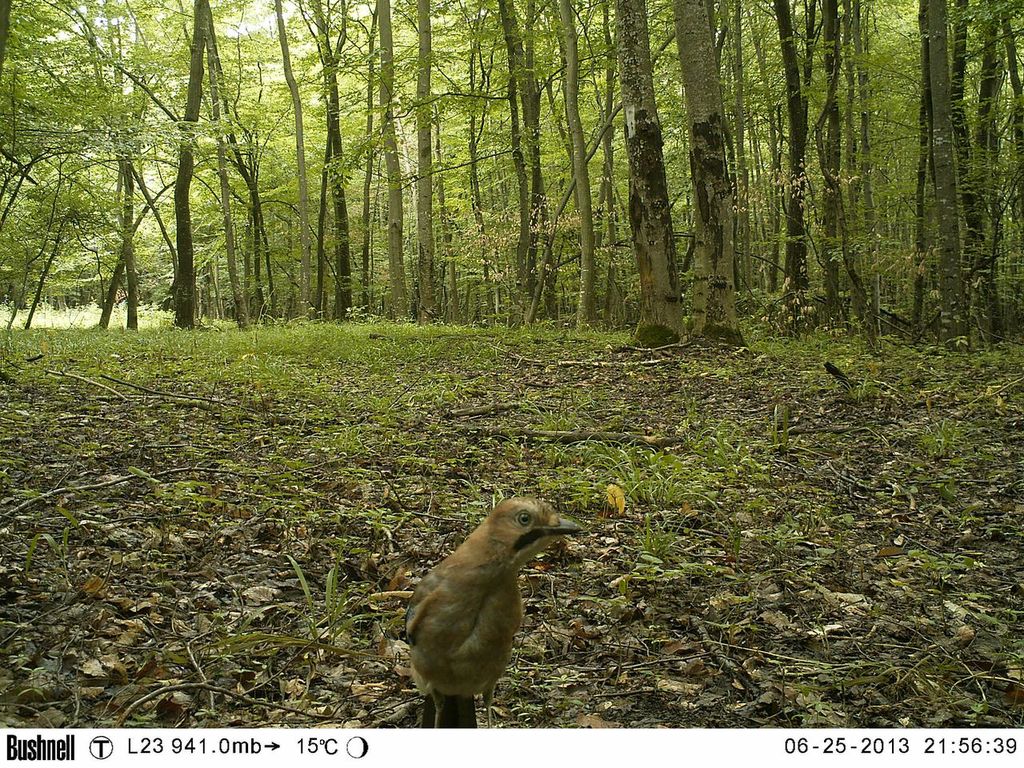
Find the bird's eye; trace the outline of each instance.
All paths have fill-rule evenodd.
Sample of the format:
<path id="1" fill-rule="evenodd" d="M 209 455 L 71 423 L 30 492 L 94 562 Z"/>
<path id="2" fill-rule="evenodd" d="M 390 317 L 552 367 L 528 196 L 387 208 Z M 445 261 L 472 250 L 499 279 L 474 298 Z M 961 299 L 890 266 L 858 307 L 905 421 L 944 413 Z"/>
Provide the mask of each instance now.
<path id="1" fill-rule="evenodd" d="M 518 515 L 517 519 L 520 525 L 524 526 L 524 527 L 529 525 L 531 521 L 531 515 L 527 512 L 522 512 Z"/>

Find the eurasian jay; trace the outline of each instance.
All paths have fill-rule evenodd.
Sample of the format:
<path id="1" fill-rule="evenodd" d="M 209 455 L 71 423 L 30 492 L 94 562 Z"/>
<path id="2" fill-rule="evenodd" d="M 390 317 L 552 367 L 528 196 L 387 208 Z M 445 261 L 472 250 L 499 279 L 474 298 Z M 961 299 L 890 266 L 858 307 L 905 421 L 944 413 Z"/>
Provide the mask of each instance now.
<path id="1" fill-rule="evenodd" d="M 431 570 L 417 585 L 406 613 L 406 633 L 410 648 L 413 678 L 420 691 L 425 694 L 422 727 L 476 727 L 474 696 L 482 693 L 490 726 L 494 686 L 510 660 L 514 634 L 520 626 L 523 611 L 517 576 L 519 569 L 557 537 L 582 531 L 574 522 L 559 516 L 550 504 L 533 498 L 516 497 L 503 500 L 451 555 Z"/>

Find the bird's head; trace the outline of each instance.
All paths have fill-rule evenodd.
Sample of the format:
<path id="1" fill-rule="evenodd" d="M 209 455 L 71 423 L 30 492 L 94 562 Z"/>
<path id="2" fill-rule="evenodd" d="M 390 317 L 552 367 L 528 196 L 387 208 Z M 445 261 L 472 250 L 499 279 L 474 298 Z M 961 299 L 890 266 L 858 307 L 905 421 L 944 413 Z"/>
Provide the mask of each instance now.
<path id="1" fill-rule="evenodd" d="M 559 515 L 551 505 L 541 500 L 525 497 L 513 497 L 500 502 L 488 517 L 484 524 L 492 540 L 498 540 L 509 549 L 516 569 L 520 567 L 560 536 L 582 533 L 582 529 L 574 522 Z"/>

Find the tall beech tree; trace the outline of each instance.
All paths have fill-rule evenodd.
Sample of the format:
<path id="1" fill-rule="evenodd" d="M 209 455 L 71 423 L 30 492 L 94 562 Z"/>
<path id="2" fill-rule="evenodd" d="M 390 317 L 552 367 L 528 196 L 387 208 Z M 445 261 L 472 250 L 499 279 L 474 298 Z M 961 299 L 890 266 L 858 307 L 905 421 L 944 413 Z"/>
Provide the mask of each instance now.
<path id="1" fill-rule="evenodd" d="M 964 331 L 962 308 L 961 243 L 959 217 L 959 206 L 955 160 L 948 44 L 946 0 L 928 0 L 929 75 L 932 112 L 932 126 L 931 137 L 935 198 L 938 211 L 939 290 L 940 304 L 939 330 L 941 340 L 950 341 L 962 335 Z"/>
<path id="2" fill-rule="evenodd" d="M 693 291 L 693 331 L 695 335 L 704 336 L 739 345 L 744 344 L 736 315 L 734 277 L 734 200 L 726 157 L 726 131 L 719 70 L 704 0 L 673 0 L 677 48 L 683 77 L 690 141 L 690 168 L 695 206 L 694 248 L 696 260 L 696 272 Z"/>
<path id="3" fill-rule="evenodd" d="M 294 117 L 294 134 L 296 153 L 296 166 L 298 189 L 298 207 L 301 256 L 299 288 L 299 315 L 305 315 L 310 310 L 311 262 L 311 244 L 304 127 L 302 98 L 292 68 L 286 25 L 283 14 L 282 0 L 275 0 L 275 10 L 278 35 L 280 43 L 284 74 L 291 97 Z"/>
<path id="4" fill-rule="evenodd" d="M 404 226 L 403 195 L 403 182 L 398 147 L 395 109 L 396 103 L 394 53 L 391 8 L 390 0 L 378 0 L 377 5 L 380 51 L 380 103 L 382 110 L 383 149 L 387 171 L 388 201 L 387 218 L 387 235 L 391 298 L 389 314 L 394 319 L 406 317 L 410 308 L 405 274 L 403 234 Z"/>
<path id="5" fill-rule="evenodd" d="M 217 172 L 219 184 L 221 210 L 224 232 L 225 252 L 232 295 L 234 317 L 239 327 L 244 328 L 249 325 L 248 303 L 239 273 L 236 252 L 235 230 L 232 209 L 232 194 L 228 172 L 227 143 L 222 123 L 221 95 L 220 90 L 222 73 L 217 46 L 215 25 L 211 14 L 208 20 L 210 24 L 207 42 L 208 74 L 210 89 L 211 115 L 217 130 Z"/>
<path id="6" fill-rule="evenodd" d="M 312 0 L 310 4 L 312 9 L 318 53 L 321 63 L 326 109 L 325 179 L 331 195 L 334 235 L 334 316 L 337 321 L 346 318 L 352 306 L 352 274 L 349 218 L 344 169 L 345 165 L 341 120 L 340 93 L 338 78 L 339 60 L 347 39 L 348 19 L 342 20 L 336 43 L 332 38 L 332 7 L 328 1 L 325 9 L 324 0 Z M 319 264 L 317 274 L 324 273 L 323 265 Z M 318 296 L 318 309 L 323 313 L 319 303 L 325 298 Z M 326 214 L 322 200 L 321 219 Z M 323 251 L 323 242 L 318 244 L 318 253 Z M 372 83 L 372 76 L 367 79 Z"/>
<path id="7" fill-rule="evenodd" d="M 786 241 L 784 271 L 784 300 L 787 307 L 791 329 L 798 333 L 804 326 L 807 309 L 807 292 L 810 285 L 808 272 L 804 198 L 807 185 L 806 168 L 806 146 L 808 129 L 807 108 L 789 0 L 773 0 L 780 41 L 785 83 L 788 126 L 788 176 L 785 186 Z M 805 73 L 811 64 L 805 63 Z"/>
<path id="8" fill-rule="evenodd" d="M 434 278 L 434 262 L 435 254 L 433 208 L 433 150 L 431 133 L 433 120 L 433 107 L 431 102 L 432 38 L 430 0 L 417 0 L 418 45 L 416 107 L 417 157 L 416 197 L 417 201 L 418 286 L 417 299 L 417 316 L 420 323 L 430 322 L 436 315 Z"/>
<path id="9" fill-rule="evenodd" d="M 211 14 L 208 0 L 195 0 L 193 12 L 193 27 L 186 104 L 179 126 L 180 135 L 177 171 L 174 189 L 174 202 L 176 225 L 176 244 L 178 260 L 177 280 L 172 289 L 175 314 L 175 325 L 180 328 L 193 328 L 195 323 L 195 267 L 190 194 L 195 164 L 194 156 L 195 134 L 201 107 L 205 49 Z"/>
<path id="10" fill-rule="evenodd" d="M 568 130 L 572 148 L 572 162 L 577 208 L 579 214 L 580 280 L 577 310 L 577 324 L 584 327 L 597 321 L 596 294 L 595 234 L 589 171 L 587 159 L 587 149 L 578 101 L 580 87 L 578 43 L 574 9 L 571 0 L 557 0 L 566 60 L 566 75 L 564 81 L 564 90 Z"/>
<path id="11" fill-rule="evenodd" d="M 671 212 L 663 152 L 663 137 L 655 99 L 647 18 L 648 14 L 645 0 L 616 0 L 616 17 L 621 95 L 624 118 L 624 134 L 629 167 L 629 219 L 640 284 L 640 319 L 635 334 L 638 342 L 647 346 L 658 346 L 678 340 L 684 331 L 676 264 Z"/>

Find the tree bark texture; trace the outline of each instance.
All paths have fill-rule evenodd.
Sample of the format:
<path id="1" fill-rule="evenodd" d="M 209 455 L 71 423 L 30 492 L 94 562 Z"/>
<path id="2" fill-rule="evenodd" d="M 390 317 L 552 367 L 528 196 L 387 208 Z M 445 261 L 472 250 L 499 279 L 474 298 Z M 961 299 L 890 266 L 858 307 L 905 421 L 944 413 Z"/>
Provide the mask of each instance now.
<path id="1" fill-rule="evenodd" d="M 138 305 L 139 301 L 138 278 L 134 245 L 134 180 L 131 160 L 124 157 L 119 160 L 119 170 L 121 177 L 122 196 L 121 219 L 121 247 L 120 260 L 124 262 L 127 293 L 127 306 L 126 329 L 131 330 L 138 330 Z"/>
<path id="2" fill-rule="evenodd" d="M 806 292 L 809 286 L 806 233 L 804 218 L 804 196 L 807 183 L 806 172 L 807 109 L 803 91 L 789 0 L 773 0 L 780 39 L 787 95 L 786 100 L 789 134 L 788 161 L 788 176 L 785 195 L 786 241 L 784 269 L 784 300 L 788 310 L 791 332 L 800 333 L 804 327 L 807 308 Z"/>
<path id="3" fill-rule="evenodd" d="M 376 154 L 373 150 L 374 124 L 375 58 L 375 48 L 377 29 L 377 9 L 375 5 L 370 27 L 368 45 L 368 68 L 366 102 L 366 127 L 365 140 L 368 148 L 365 152 L 365 165 L 363 182 L 361 264 L 361 304 L 365 312 L 369 313 L 372 299 L 371 293 L 372 285 L 370 258 L 371 240 L 371 194 L 374 165 L 376 161 Z"/>
<path id="4" fill-rule="evenodd" d="M 174 201 L 176 220 L 176 244 L 178 255 L 178 282 L 173 288 L 173 299 L 175 311 L 175 325 L 180 328 L 193 328 L 195 323 L 195 270 L 190 198 L 190 191 L 194 170 L 194 157 L 195 131 L 200 112 L 204 71 L 203 59 L 206 45 L 205 40 L 210 21 L 210 9 L 208 0 L 194 0 L 193 34 L 185 109 L 180 123 L 179 156 L 174 191 Z"/>
<path id="5" fill-rule="evenodd" d="M 692 302 L 693 312 L 693 333 L 737 345 L 744 344 L 736 316 L 734 274 L 734 211 L 732 186 L 728 172 L 725 147 L 725 124 L 722 94 L 711 31 L 703 0 L 675 0 L 673 4 L 677 46 L 682 71 L 690 141 L 690 167 L 693 189 L 695 216 L 694 245 L 696 265 Z"/>
<path id="6" fill-rule="evenodd" d="M 334 236 L 333 243 L 335 269 L 334 296 L 334 319 L 340 321 L 346 319 L 352 306 L 352 283 L 351 244 L 347 200 L 345 189 L 343 140 L 340 119 L 340 101 L 338 73 L 340 50 L 345 41 L 344 31 L 336 44 L 332 43 L 330 18 L 324 13 L 322 0 L 315 0 L 312 5 L 322 67 L 326 105 L 327 146 L 324 153 L 331 160 L 325 165 L 332 206 Z M 318 271 L 323 271 L 323 264 L 319 264 Z"/>
<path id="7" fill-rule="evenodd" d="M 11 6 L 12 0 L 0 0 L 0 76 L 2 76 L 6 50 L 6 46 L 9 35 Z"/>
<path id="8" fill-rule="evenodd" d="M 640 283 L 640 319 L 636 334 L 637 340 L 645 346 L 658 346 L 678 340 L 683 331 L 670 206 L 663 153 L 663 139 L 655 100 L 645 0 L 616 0 L 616 16 L 620 81 L 624 118 L 625 142 L 629 168 L 629 218 Z"/>
<path id="9" fill-rule="evenodd" d="M 929 64 L 932 110 L 932 149 L 934 161 L 935 200 L 938 211 L 939 244 L 940 339 L 947 342 L 964 334 L 962 311 L 961 243 L 959 225 L 959 206 L 955 160 L 948 47 L 946 0 L 928 0 Z"/>
<path id="10" fill-rule="evenodd" d="M 286 27 L 283 15 L 282 0 L 275 0 L 275 11 L 284 73 L 291 97 L 294 117 L 298 195 L 298 209 L 300 224 L 300 241 L 301 255 L 299 289 L 299 315 L 304 316 L 308 314 L 310 306 L 311 264 L 311 247 L 307 174 L 305 155 L 302 101 L 292 68 Z"/>
<path id="11" fill-rule="evenodd" d="M 509 67 L 508 94 L 510 109 L 511 152 L 517 183 L 519 219 L 519 226 L 516 252 L 517 300 L 525 307 L 532 293 L 527 291 L 533 280 L 529 275 L 528 264 L 532 238 L 531 225 L 531 203 L 525 156 L 523 150 L 522 130 L 520 116 L 521 69 L 524 55 L 516 17 L 512 5 L 513 0 L 498 0 L 498 4 Z"/>
<path id="12" fill-rule="evenodd" d="M 410 307 L 404 266 L 403 241 L 404 214 L 403 209 L 402 179 L 395 121 L 395 72 L 390 0 L 378 0 L 377 9 L 381 58 L 380 87 L 380 102 L 383 109 L 382 125 L 384 150 L 388 181 L 388 214 L 387 223 L 390 283 L 391 294 L 390 315 L 393 319 L 401 319 L 407 316 Z"/>
<path id="13" fill-rule="evenodd" d="M 749 288 L 752 282 L 752 272 L 750 234 L 750 201 L 749 197 L 750 174 L 746 151 L 746 129 L 747 111 L 745 105 L 745 68 L 744 61 L 742 0 L 734 0 L 733 27 L 733 61 L 736 167 L 735 173 L 736 179 L 736 257 L 745 286 Z"/>
<path id="14" fill-rule="evenodd" d="M 976 294 L 970 304 L 974 317 L 974 323 L 985 341 L 991 342 L 1002 339 L 1003 331 L 1001 303 L 995 278 L 999 248 L 999 238 L 1002 207 L 997 195 L 998 151 L 997 102 L 1001 80 L 1001 67 L 998 57 L 998 19 L 990 17 L 981 25 L 983 38 L 974 157 L 971 165 L 972 177 L 979 213 L 987 224 L 983 241 L 969 256 L 970 284 Z"/>
<path id="15" fill-rule="evenodd" d="M 417 206 L 418 284 L 417 318 L 420 323 L 428 323 L 436 317 L 434 276 L 434 265 L 435 255 L 433 223 L 433 168 L 431 82 L 432 54 L 431 5 L 430 0 L 417 0 L 418 56 L 416 120 L 417 132 L 417 177 L 416 184 Z"/>
<path id="16" fill-rule="evenodd" d="M 922 331 L 925 291 L 925 279 L 927 274 L 928 252 L 926 233 L 926 193 L 928 170 L 931 159 L 931 105 L 930 60 L 928 38 L 928 0 L 919 0 L 918 18 L 920 37 L 920 98 L 918 120 L 918 153 L 915 198 L 915 241 L 913 285 L 912 325 L 918 332 Z"/>
<path id="17" fill-rule="evenodd" d="M 579 88 L 579 58 L 575 11 L 570 0 L 557 0 L 565 51 L 566 69 L 564 88 L 566 116 L 572 148 L 572 164 L 576 187 L 576 199 L 580 222 L 579 240 L 580 248 L 580 278 L 577 311 L 577 326 L 593 325 L 597 321 L 596 292 L 595 236 L 586 141 L 580 116 L 578 100 Z"/>
<path id="18" fill-rule="evenodd" d="M 221 123 L 221 98 L 220 89 L 222 73 L 216 41 L 215 27 L 211 15 L 207 51 L 210 88 L 210 100 L 213 120 L 217 128 L 217 170 L 220 187 L 220 203 L 224 230 L 225 248 L 233 305 L 233 314 L 239 328 L 245 328 L 249 325 L 248 305 L 237 266 L 236 243 L 231 204 L 231 191 L 227 168 L 227 153 L 224 132 Z"/>

